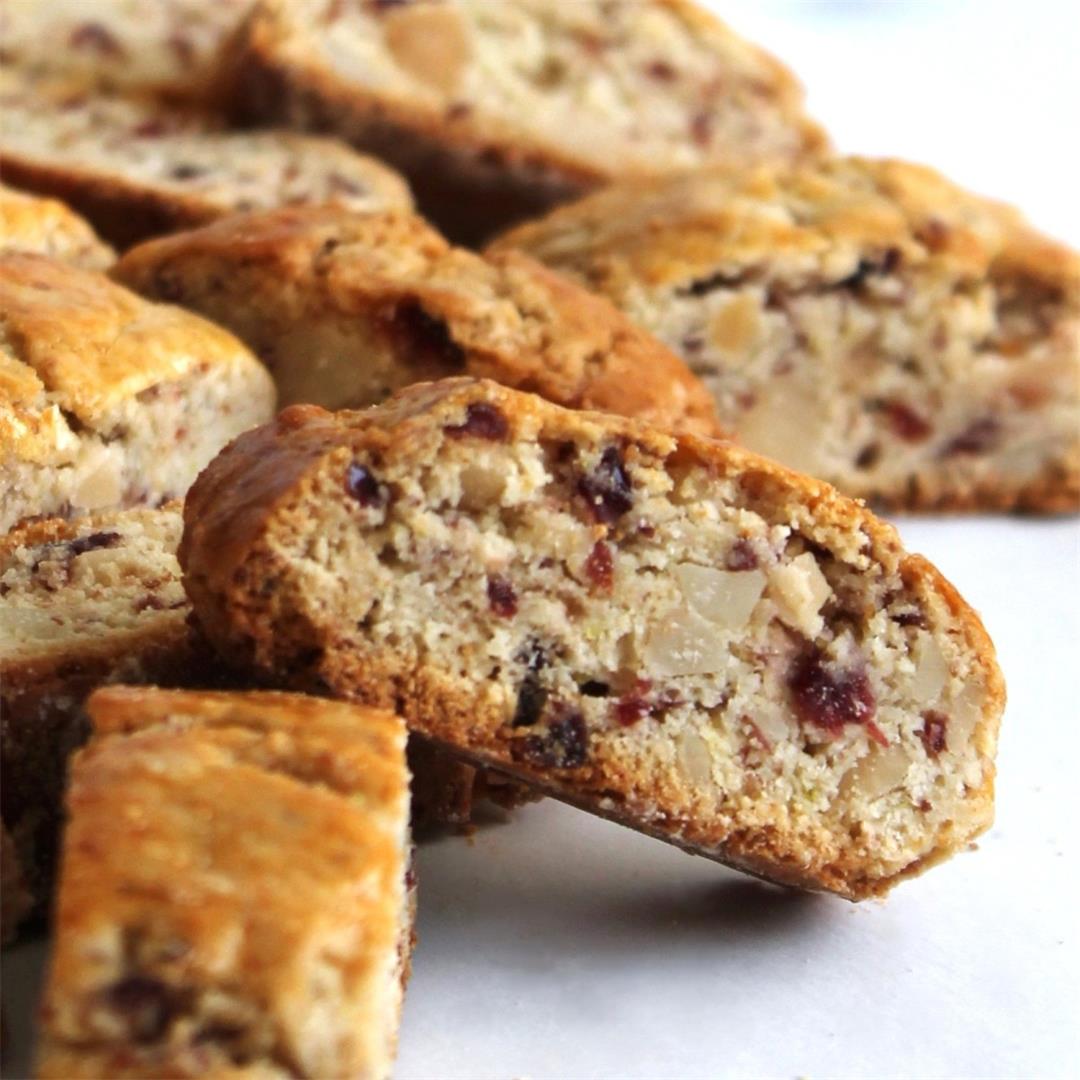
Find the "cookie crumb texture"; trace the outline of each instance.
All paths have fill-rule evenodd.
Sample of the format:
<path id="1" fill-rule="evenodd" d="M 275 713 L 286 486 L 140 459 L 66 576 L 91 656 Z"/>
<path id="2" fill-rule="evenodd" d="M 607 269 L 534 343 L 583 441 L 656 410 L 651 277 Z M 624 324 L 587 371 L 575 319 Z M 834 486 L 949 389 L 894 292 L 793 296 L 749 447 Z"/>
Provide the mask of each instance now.
<path id="1" fill-rule="evenodd" d="M 469 373 L 528 390 L 567 407 L 598 409 L 710 435 L 719 431 L 709 393 L 673 352 L 636 326 L 610 303 L 515 251 L 487 258 L 451 245 L 418 216 L 405 212 L 359 213 L 331 207 L 303 207 L 236 216 L 195 230 L 152 241 L 129 251 L 115 269 L 116 278 L 147 297 L 183 304 L 235 332 L 266 364 L 277 384 L 280 404 L 309 403 L 332 409 L 378 404 L 396 390 L 419 381 Z"/>
<path id="2" fill-rule="evenodd" d="M 801 88 L 781 64 L 694 5 L 676 0 L 455 0 L 445 3 L 340 3 L 335 0 L 269 0 L 258 5 L 233 42 L 231 100 L 246 119 L 280 122 L 340 134 L 407 172 L 423 210 L 455 239 L 480 234 L 583 189 L 627 175 L 653 175 L 717 160 L 789 160 L 822 150 L 825 138 L 803 113 Z"/>
<path id="3" fill-rule="evenodd" d="M 408 186 L 393 170 L 330 139 L 279 131 L 232 132 L 224 130 L 221 118 L 204 110 L 168 105 L 154 98 L 112 96 L 72 79 L 36 78 L 7 67 L 0 74 L 0 158 L 5 179 L 20 188 L 62 199 L 87 218 L 105 239 L 122 248 L 148 237 L 205 223 L 231 213 L 298 203 L 332 203 L 359 209 L 412 207 Z"/>
<path id="4" fill-rule="evenodd" d="M 0 530 L 31 516 L 69 516 L 112 507 L 159 503 L 184 494 L 196 474 L 230 438 L 272 416 L 275 393 L 268 373 L 234 336 L 198 317 L 168 305 L 150 304 L 100 275 L 37 256 L 14 253 L 0 257 Z"/>
<path id="5" fill-rule="evenodd" d="M 450 380 L 407 390 L 380 409 L 335 415 L 298 406 L 232 444 L 201 476 L 188 500 L 180 557 L 200 624 L 235 660 L 281 682 L 395 707 L 418 732 L 584 808 L 774 880 L 858 898 L 874 895 L 963 846 L 992 820 L 993 759 L 1004 690 L 991 645 L 976 616 L 927 562 L 903 552 L 894 530 L 828 487 L 723 442 L 670 435 L 618 418 L 570 412 L 486 382 Z"/>
<path id="6" fill-rule="evenodd" d="M 409 856 L 404 724 L 388 713 L 293 695 L 197 693 L 111 688 L 96 693 L 88 705 L 97 736 L 73 763 L 51 969 L 42 1008 L 43 1035 L 37 1075 L 50 1078 L 156 1076 L 387 1077 L 392 1063 L 411 926 L 406 880 Z"/>
<path id="7" fill-rule="evenodd" d="M 115 261 L 115 252 L 95 235 L 89 224 L 58 200 L 32 196 L 0 184 L 0 251 L 15 251 L 43 255 L 90 270 L 104 270 Z"/>
<path id="8" fill-rule="evenodd" d="M 929 169 L 896 161 L 850 158 L 788 169 L 712 170 L 664 181 L 615 186 L 507 234 L 495 247 L 520 249 L 614 300 L 629 316 L 679 353 L 714 394 L 720 418 L 750 448 L 835 484 L 845 492 L 896 508 L 1074 511 L 1080 507 L 1080 256 L 1033 231 L 1016 211 L 965 192 Z"/>

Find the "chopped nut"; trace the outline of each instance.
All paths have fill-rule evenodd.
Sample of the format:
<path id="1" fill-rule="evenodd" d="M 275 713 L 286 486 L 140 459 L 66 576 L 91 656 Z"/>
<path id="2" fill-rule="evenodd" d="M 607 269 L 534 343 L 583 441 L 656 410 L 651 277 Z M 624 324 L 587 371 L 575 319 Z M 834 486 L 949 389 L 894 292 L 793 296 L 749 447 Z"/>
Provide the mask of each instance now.
<path id="1" fill-rule="evenodd" d="M 393 8 L 386 12 L 383 23 L 387 46 L 400 66 L 412 76 L 444 94 L 450 95 L 458 88 L 471 53 L 471 47 L 465 23 L 456 7 L 448 4 L 420 4 Z"/>
<path id="2" fill-rule="evenodd" d="M 693 785 L 702 789 L 711 782 L 712 763 L 708 745 L 699 733 L 687 728 L 679 733 L 676 740 L 678 762 L 682 770 Z"/>
<path id="3" fill-rule="evenodd" d="M 686 600 L 696 612 L 720 627 L 728 629 L 739 629 L 747 623 L 765 588 L 766 580 L 764 573 L 759 570 L 738 572 L 719 570 L 687 563 L 675 567 L 675 576 Z"/>
<path id="4" fill-rule="evenodd" d="M 911 761 L 901 745 L 894 745 L 886 749 L 874 747 L 854 767 L 845 777 L 842 786 L 846 792 L 860 795 L 868 801 L 872 801 L 901 786 L 905 779 Z"/>
<path id="5" fill-rule="evenodd" d="M 689 608 L 671 608 L 650 631 L 643 648 L 643 659 L 650 675 L 667 676 L 716 673 L 725 669 L 728 662 L 727 650 L 717 646 L 717 626 Z"/>
<path id="6" fill-rule="evenodd" d="M 929 705 L 937 701 L 946 685 L 949 673 L 948 665 L 937 643 L 930 633 L 922 631 L 917 636 L 913 651 L 915 666 L 915 672 L 912 678 L 911 691 L 921 704 Z"/>
<path id="7" fill-rule="evenodd" d="M 778 608 L 779 616 L 783 621 L 809 638 L 814 638 L 821 630 L 824 623 L 819 611 L 832 592 L 812 553 L 806 552 L 787 563 L 775 566 L 769 572 L 770 592 Z"/>

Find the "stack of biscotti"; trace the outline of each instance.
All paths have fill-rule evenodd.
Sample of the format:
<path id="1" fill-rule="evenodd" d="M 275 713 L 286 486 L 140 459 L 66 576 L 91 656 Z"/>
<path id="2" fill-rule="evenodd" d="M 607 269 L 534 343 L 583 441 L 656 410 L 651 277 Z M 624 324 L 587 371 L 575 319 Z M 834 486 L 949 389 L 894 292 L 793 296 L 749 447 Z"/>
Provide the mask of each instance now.
<path id="1" fill-rule="evenodd" d="M 931 170 L 896 161 L 843 158 L 794 167 L 716 168 L 662 180 L 621 183 L 510 232 L 494 246 L 499 253 L 519 248 L 610 298 L 632 318 L 678 352 L 711 389 L 722 421 L 749 447 L 834 483 L 850 494 L 904 509 L 1017 509 L 1040 512 L 1080 509 L 1080 255 L 1036 233 L 1015 210 L 963 191 Z"/>

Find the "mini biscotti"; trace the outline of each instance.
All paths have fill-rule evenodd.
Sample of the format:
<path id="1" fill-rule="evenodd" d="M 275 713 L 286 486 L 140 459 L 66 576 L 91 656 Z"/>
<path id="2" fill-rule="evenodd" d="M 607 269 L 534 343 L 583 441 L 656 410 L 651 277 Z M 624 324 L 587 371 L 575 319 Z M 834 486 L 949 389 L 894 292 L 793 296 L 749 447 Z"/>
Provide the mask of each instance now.
<path id="1" fill-rule="evenodd" d="M 234 336 L 198 316 L 168 305 L 150 303 L 100 275 L 32 254 L 0 254 L 0 531 L 30 516 L 64 516 L 110 507 L 160 502 L 183 494 L 200 469 L 231 437 L 271 417 L 274 404 L 273 383 L 264 368 Z"/>
<path id="2" fill-rule="evenodd" d="M 789 169 L 711 170 L 663 181 L 617 185 L 507 234 L 496 249 L 519 248 L 609 297 L 633 319 L 679 353 L 714 393 L 721 421 L 751 448 L 889 507 L 917 509 L 1015 509 L 1039 512 L 1075 511 L 1080 505 L 1080 256 L 1034 232 L 1015 211 L 959 189 L 931 170 L 899 162 L 849 158 Z"/>
<path id="3" fill-rule="evenodd" d="M 50 971 L 41 1012 L 43 1029 L 37 1075 L 43 1078 L 198 1077 L 343 1077 L 384 1080 L 392 1066 L 411 932 L 405 725 L 390 713 L 297 695 L 202 693 L 112 688 L 95 693 L 88 706 L 96 737 L 73 761 Z"/>
<path id="4" fill-rule="evenodd" d="M 340 3 L 335 0 L 263 0 L 241 28 L 222 67 L 228 78 L 227 96 L 242 118 L 334 132 L 397 166 L 410 178 L 422 211 L 459 242 L 491 234 L 499 226 L 592 187 L 626 176 L 660 174 L 712 161 L 790 160 L 821 151 L 825 138 L 803 113 L 801 90 L 786 68 L 693 4 L 680 0 L 456 0 L 444 3 Z"/>
<path id="5" fill-rule="evenodd" d="M 124 682 L 205 685 L 215 678 L 208 653 L 186 627 L 188 609 L 175 552 L 183 525 L 179 502 L 160 508 L 107 512 L 72 521 L 45 520 L 17 528 L 0 539 L 0 764 L 3 819 L 27 889 L 36 905 L 45 900 L 52 880 L 67 758 L 87 735 L 82 705 L 89 692 L 106 682 Z"/>
<path id="6" fill-rule="evenodd" d="M 60 198 L 82 213 L 106 239 L 122 248 L 148 237 L 208 222 L 229 213 L 299 203 L 334 203 L 359 209 L 410 208 L 412 199 L 404 181 L 392 170 L 334 140 L 278 131 L 230 132 L 221 130 L 221 120 L 199 110 L 171 107 L 151 98 L 123 98 L 94 91 L 79 81 L 28 78 L 18 71 L 0 71 L 0 170 L 9 184 Z"/>
<path id="7" fill-rule="evenodd" d="M 294 208 L 233 217 L 199 229 L 144 244 L 128 253 L 113 275 L 143 295 L 187 306 L 233 331 L 263 359 L 276 381 L 280 404 L 309 403 L 329 408 L 360 407 L 383 401 L 391 392 L 418 381 L 462 374 L 486 377 L 539 395 L 564 406 L 609 411 L 712 435 L 718 431 L 709 394 L 676 355 L 634 325 L 611 304 L 515 252 L 488 259 L 452 245 L 416 215 L 399 212 L 362 214 L 330 207 Z"/>
<path id="8" fill-rule="evenodd" d="M 55 199 L 38 197 L 19 192 L 0 183 L 0 252 L 17 251 L 43 255 L 90 270 L 105 270 L 115 259 L 115 254 L 109 246 L 99 239 L 88 224 L 63 203 Z"/>
<path id="9" fill-rule="evenodd" d="M 336 414 L 298 405 L 232 443 L 202 474 L 188 497 L 180 559 L 199 625 L 236 663 L 282 684 L 397 708 L 415 730 L 478 764 L 494 766 L 553 795 L 686 848 L 780 882 L 859 898 L 876 895 L 964 846 L 992 821 L 995 740 L 1005 692 L 990 642 L 975 614 L 927 561 L 905 553 L 893 528 L 829 487 L 724 441 L 672 435 L 616 416 L 569 411 L 489 382 L 462 379 L 411 388 L 377 409 Z"/>
<path id="10" fill-rule="evenodd" d="M 148 92 L 189 100 L 204 98 L 213 85 L 217 50 L 251 7 L 251 0 L 92 0 L 6 0 L 0 6 L 0 55 L 5 65 L 15 66 L 35 74 L 78 77 L 107 91 Z"/>

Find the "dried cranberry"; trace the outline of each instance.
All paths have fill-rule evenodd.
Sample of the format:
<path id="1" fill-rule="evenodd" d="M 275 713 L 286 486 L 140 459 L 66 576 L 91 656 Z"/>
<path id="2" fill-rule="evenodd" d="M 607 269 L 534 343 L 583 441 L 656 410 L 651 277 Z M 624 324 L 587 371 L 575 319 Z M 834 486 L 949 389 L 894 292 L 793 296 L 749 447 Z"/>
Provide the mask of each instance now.
<path id="1" fill-rule="evenodd" d="M 646 65 L 646 71 L 649 76 L 659 81 L 672 81 L 676 75 L 676 69 L 668 62 L 661 59 L 657 59 Z"/>
<path id="2" fill-rule="evenodd" d="M 596 522 L 609 525 L 630 510 L 633 504 L 631 484 L 618 449 L 612 445 L 604 450 L 598 463 L 591 473 L 579 479 L 577 487 L 578 492 L 585 501 L 590 513 Z"/>
<path id="3" fill-rule="evenodd" d="M 578 711 L 569 711 L 550 724 L 545 734 L 526 736 L 515 741 L 511 747 L 515 759 L 537 766 L 548 768 L 573 768 L 581 765 L 587 760 L 588 734 L 583 716 Z"/>
<path id="4" fill-rule="evenodd" d="M 493 612 L 500 617 L 509 618 L 516 615 L 518 608 L 517 595 L 511 583 L 501 576 L 494 575 L 488 577 L 487 592 L 490 607 Z"/>
<path id="5" fill-rule="evenodd" d="M 705 112 L 698 112 L 693 116 L 690 126 L 690 134 L 692 139 L 698 146 L 705 147 L 711 142 L 714 123 L 712 114 Z"/>
<path id="6" fill-rule="evenodd" d="M 445 427 L 445 433 L 452 438 L 460 438 L 468 436 L 494 441 L 505 441 L 509 433 L 509 426 L 505 416 L 495 405 L 485 402 L 474 402 L 467 407 L 465 421 L 460 425 Z"/>
<path id="7" fill-rule="evenodd" d="M 157 978 L 141 975 L 130 975 L 115 983 L 104 992 L 108 1007 L 125 1019 L 132 1040 L 138 1043 L 150 1043 L 158 1040 L 164 1035 L 173 1019 L 179 1011 L 179 1002 L 175 991 Z"/>
<path id="8" fill-rule="evenodd" d="M 726 556 L 725 565 L 729 571 L 747 571 L 755 569 L 759 566 L 758 556 L 750 540 L 746 538 L 738 538 Z"/>
<path id="9" fill-rule="evenodd" d="M 602 541 L 597 541 L 594 545 L 584 564 L 585 573 L 594 587 L 599 591 L 608 592 L 612 589 L 614 574 L 614 565 L 610 547 Z"/>
<path id="10" fill-rule="evenodd" d="M 940 712 L 931 710 L 923 714 L 923 727 L 918 733 L 927 755 L 935 759 L 943 750 L 947 750 L 947 733 L 948 717 Z"/>
<path id="11" fill-rule="evenodd" d="M 947 444 L 941 451 L 941 456 L 946 457 L 964 454 L 978 454 L 989 450 L 997 439 L 1000 429 L 997 419 L 986 417 L 972 423 L 967 429 Z"/>
<path id="12" fill-rule="evenodd" d="M 111 531 L 103 531 L 90 534 L 84 537 L 73 539 L 67 543 L 67 550 L 71 556 L 77 556 L 90 551 L 114 546 L 121 538 L 119 533 Z"/>
<path id="13" fill-rule="evenodd" d="M 949 227 L 939 219 L 931 218 L 919 225 L 915 232 L 916 238 L 932 252 L 937 253 L 947 247 L 950 234 Z"/>
<path id="14" fill-rule="evenodd" d="M 927 624 L 924 614 L 917 610 L 909 610 L 891 614 L 892 621 L 901 626 L 913 626 L 921 628 L 925 628 Z"/>
<path id="15" fill-rule="evenodd" d="M 627 727 L 631 726 L 650 714 L 651 706 L 648 700 L 639 693 L 633 692 L 622 696 L 615 704 L 612 710 L 612 715 L 614 719 L 620 726 Z"/>
<path id="16" fill-rule="evenodd" d="M 185 180 L 194 179 L 202 175 L 207 171 L 205 167 L 189 163 L 180 163 L 172 168 L 169 174 L 172 179 L 180 181 Z"/>
<path id="17" fill-rule="evenodd" d="M 910 443 L 915 443 L 923 441 L 932 433 L 932 427 L 925 419 L 904 403 L 892 401 L 884 404 L 883 411 L 893 432 L 901 439 Z"/>
<path id="18" fill-rule="evenodd" d="M 548 691 L 541 686 L 535 673 L 531 672 L 525 677 L 519 688 L 518 697 L 512 722 L 512 727 L 527 727 L 535 725 L 541 718 L 548 696 Z"/>
<path id="19" fill-rule="evenodd" d="M 869 680 L 864 671 L 852 669 L 835 671 L 826 666 L 823 655 L 816 649 L 797 658 L 787 683 L 792 692 L 795 711 L 801 721 L 821 728 L 833 735 L 838 735 L 846 724 L 869 724 L 875 715 L 876 702 Z"/>
<path id="20" fill-rule="evenodd" d="M 396 310 L 389 324 L 391 334 L 396 338 L 397 346 L 407 361 L 426 367 L 436 367 L 455 370 L 464 366 L 465 352 L 453 339 L 445 321 L 431 314 L 414 301 L 400 305 Z"/>
<path id="21" fill-rule="evenodd" d="M 88 22 L 79 26 L 70 34 L 69 45 L 75 49 L 85 48 L 101 54 L 116 57 L 124 56 L 124 51 L 114 35 L 104 26 L 95 22 Z"/>
<path id="22" fill-rule="evenodd" d="M 384 500 L 384 491 L 376 478 L 364 465 L 354 462 L 349 465 L 346 473 L 345 484 L 346 491 L 363 507 L 371 507 L 381 505 Z"/>

